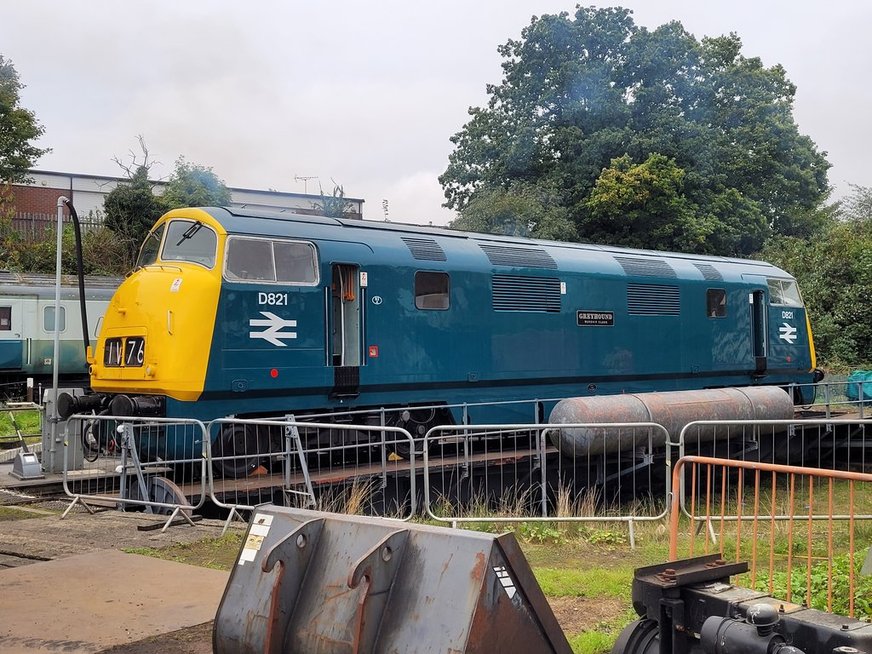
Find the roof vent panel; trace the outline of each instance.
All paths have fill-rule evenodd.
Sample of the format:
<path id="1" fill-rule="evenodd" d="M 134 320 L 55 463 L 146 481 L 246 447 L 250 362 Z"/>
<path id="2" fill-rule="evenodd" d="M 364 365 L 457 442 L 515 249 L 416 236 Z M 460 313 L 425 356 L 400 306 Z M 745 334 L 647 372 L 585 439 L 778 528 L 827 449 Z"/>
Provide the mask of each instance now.
<path id="1" fill-rule="evenodd" d="M 557 265 L 548 252 L 540 248 L 514 247 L 510 246 L 479 243 L 479 247 L 483 250 L 492 264 L 504 266 L 541 268 L 550 269 L 557 269 Z"/>
<path id="2" fill-rule="evenodd" d="M 618 256 L 614 257 L 624 270 L 628 276 L 641 276 L 667 278 L 677 278 L 677 275 L 673 268 L 665 261 L 660 259 L 638 257 Z"/>
<path id="3" fill-rule="evenodd" d="M 434 239 L 409 237 L 402 237 L 403 241 L 409 249 L 414 259 L 418 260 L 441 261 L 446 261 L 446 256 L 444 251 L 438 243 Z"/>
<path id="4" fill-rule="evenodd" d="M 723 281 L 723 275 L 713 265 L 702 263 L 694 263 L 693 265 L 698 269 L 703 276 L 705 280 L 714 281 Z"/>

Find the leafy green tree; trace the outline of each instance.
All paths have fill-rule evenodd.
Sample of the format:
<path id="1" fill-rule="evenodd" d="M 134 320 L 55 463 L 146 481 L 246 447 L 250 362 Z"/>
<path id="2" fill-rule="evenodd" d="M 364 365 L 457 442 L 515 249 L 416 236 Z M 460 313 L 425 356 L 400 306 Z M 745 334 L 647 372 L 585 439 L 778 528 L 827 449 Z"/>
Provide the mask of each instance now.
<path id="1" fill-rule="evenodd" d="M 859 224 L 872 224 L 872 187 L 867 187 L 851 184 L 852 193 L 842 201 L 840 209 L 843 217 L 848 221 Z"/>
<path id="2" fill-rule="evenodd" d="M 698 40 L 675 21 L 651 30 L 636 26 L 628 9 L 580 7 L 575 12 L 534 18 L 518 40 L 510 40 L 498 50 L 504 58 L 502 83 L 488 86 L 488 106 L 470 108 L 470 120 L 451 140 L 456 145 L 441 179 L 448 206 L 462 213 L 478 196 L 522 184 L 546 189 L 576 227 L 581 240 L 725 254 L 747 254 L 756 250 L 772 234 L 805 236 L 823 227 L 818 211 L 828 192 L 826 158 L 809 138 L 799 133 L 792 114 L 795 89 L 781 66 L 765 67 L 759 59 L 741 55 L 741 40 L 735 34 Z M 655 221 L 644 244 L 618 215 L 624 208 L 632 212 L 634 221 Z M 670 229 L 662 223 L 674 209 L 677 225 Z M 617 184 L 631 184 L 628 192 L 618 192 Z"/>
<path id="3" fill-rule="evenodd" d="M 584 216 L 581 229 L 589 239 L 600 242 L 617 241 L 624 245 L 641 248 L 650 247 L 697 251 L 705 249 L 706 240 L 714 228 L 713 222 L 693 210 L 690 202 L 683 193 L 685 173 L 674 161 L 656 153 L 651 155 L 642 164 L 633 164 L 629 155 L 614 159 L 597 179 L 587 201 L 588 210 Z"/>
<path id="4" fill-rule="evenodd" d="M 144 238 L 157 219 L 166 211 L 166 205 L 153 193 L 153 186 L 149 179 L 149 169 L 147 163 L 136 167 L 128 182 L 119 183 L 104 199 L 104 225 L 114 233 L 122 245 L 126 261 L 132 263 Z"/>
<path id="5" fill-rule="evenodd" d="M 37 159 L 49 150 L 33 146 L 31 142 L 43 134 L 44 129 L 37 121 L 33 112 L 20 106 L 19 92 L 23 87 L 11 62 L 0 55 L 0 182 L 13 183 L 21 182 L 27 180 L 27 173 Z"/>
<path id="6" fill-rule="evenodd" d="M 533 186 L 518 184 L 508 190 L 500 188 L 484 190 L 476 195 L 464 208 L 459 217 L 450 223 L 449 227 L 465 231 L 489 233 L 554 240 L 576 240 L 575 225 L 567 218 L 565 209 L 553 203 L 550 194 Z"/>
<path id="7" fill-rule="evenodd" d="M 825 365 L 834 367 L 872 365 L 872 304 L 868 301 L 872 293 L 872 216 L 868 212 L 869 188 L 854 186 L 852 194 L 842 202 L 841 211 L 836 217 L 831 207 L 826 228 L 814 238 L 781 237 L 773 240 L 760 254 L 761 258 L 781 266 L 796 277 L 808 308 L 818 353 Z"/>
<path id="8" fill-rule="evenodd" d="M 231 195 L 229 190 L 221 179 L 213 172 L 211 167 L 202 166 L 187 162 L 184 157 L 179 157 L 176 161 L 174 171 L 168 181 L 161 199 L 166 208 L 224 206 L 230 204 Z"/>
<path id="9" fill-rule="evenodd" d="M 354 206 L 352 202 L 346 199 L 343 186 L 334 182 L 334 187 L 331 195 L 325 195 L 322 187 L 320 190 L 320 200 L 313 204 L 313 209 L 317 211 L 322 215 L 330 217 L 341 218 L 354 211 Z"/>

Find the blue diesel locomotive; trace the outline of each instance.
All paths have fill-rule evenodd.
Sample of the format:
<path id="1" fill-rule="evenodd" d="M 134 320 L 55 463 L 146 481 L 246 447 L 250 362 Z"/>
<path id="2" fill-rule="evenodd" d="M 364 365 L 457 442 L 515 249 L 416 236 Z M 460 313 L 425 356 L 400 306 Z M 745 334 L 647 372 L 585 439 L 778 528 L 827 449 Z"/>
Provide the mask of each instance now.
<path id="1" fill-rule="evenodd" d="M 92 402 L 109 414 L 202 418 L 284 416 L 318 412 L 407 407 L 395 414 L 395 423 L 419 434 L 435 424 L 461 423 L 461 403 L 802 383 L 815 381 L 815 354 L 808 317 L 794 279 L 784 271 L 764 262 L 486 235 L 409 225 L 220 208 L 175 209 L 160 218 L 143 244 L 136 267 L 118 289 L 107 310 L 98 344 L 91 359 Z M 509 403 L 470 407 L 466 420 L 473 423 L 530 423 L 535 416 Z M 251 434 L 230 428 L 216 437 L 219 448 L 252 451 Z M 544 421 L 555 402 L 543 402 L 538 419 Z M 796 390 L 796 403 L 812 400 Z M 69 402 L 68 413 L 84 406 Z"/>

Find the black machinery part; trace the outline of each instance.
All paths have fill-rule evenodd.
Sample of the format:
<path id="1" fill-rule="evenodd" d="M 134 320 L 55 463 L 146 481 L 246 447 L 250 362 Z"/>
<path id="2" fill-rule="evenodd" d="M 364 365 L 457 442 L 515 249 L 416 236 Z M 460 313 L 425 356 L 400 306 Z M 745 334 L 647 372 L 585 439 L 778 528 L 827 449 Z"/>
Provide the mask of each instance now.
<path id="1" fill-rule="evenodd" d="M 872 654 L 872 624 L 851 618 L 839 616 L 779 600 L 762 592 L 735 586 L 730 583 L 730 576 L 748 571 L 747 563 L 727 563 L 714 554 L 642 568 L 636 571 L 632 589 L 633 605 L 640 619 L 628 626 L 619 637 L 611 653 L 619 654 Z"/>

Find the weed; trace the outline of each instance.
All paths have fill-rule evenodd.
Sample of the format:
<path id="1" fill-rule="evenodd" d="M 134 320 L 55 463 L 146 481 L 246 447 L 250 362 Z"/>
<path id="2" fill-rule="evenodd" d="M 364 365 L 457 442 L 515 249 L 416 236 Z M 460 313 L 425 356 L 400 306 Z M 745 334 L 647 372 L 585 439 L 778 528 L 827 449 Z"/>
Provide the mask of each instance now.
<path id="1" fill-rule="evenodd" d="M 602 529 L 595 529 L 587 536 L 586 540 L 592 544 L 597 545 L 624 545 L 628 542 L 625 533 Z"/>
<path id="2" fill-rule="evenodd" d="M 565 543 L 568 539 L 567 535 L 560 529 L 552 523 L 542 522 L 526 522 L 519 525 L 516 532 L 525 540 L 534 543 L 549 543 L 559 545 Z"/>

